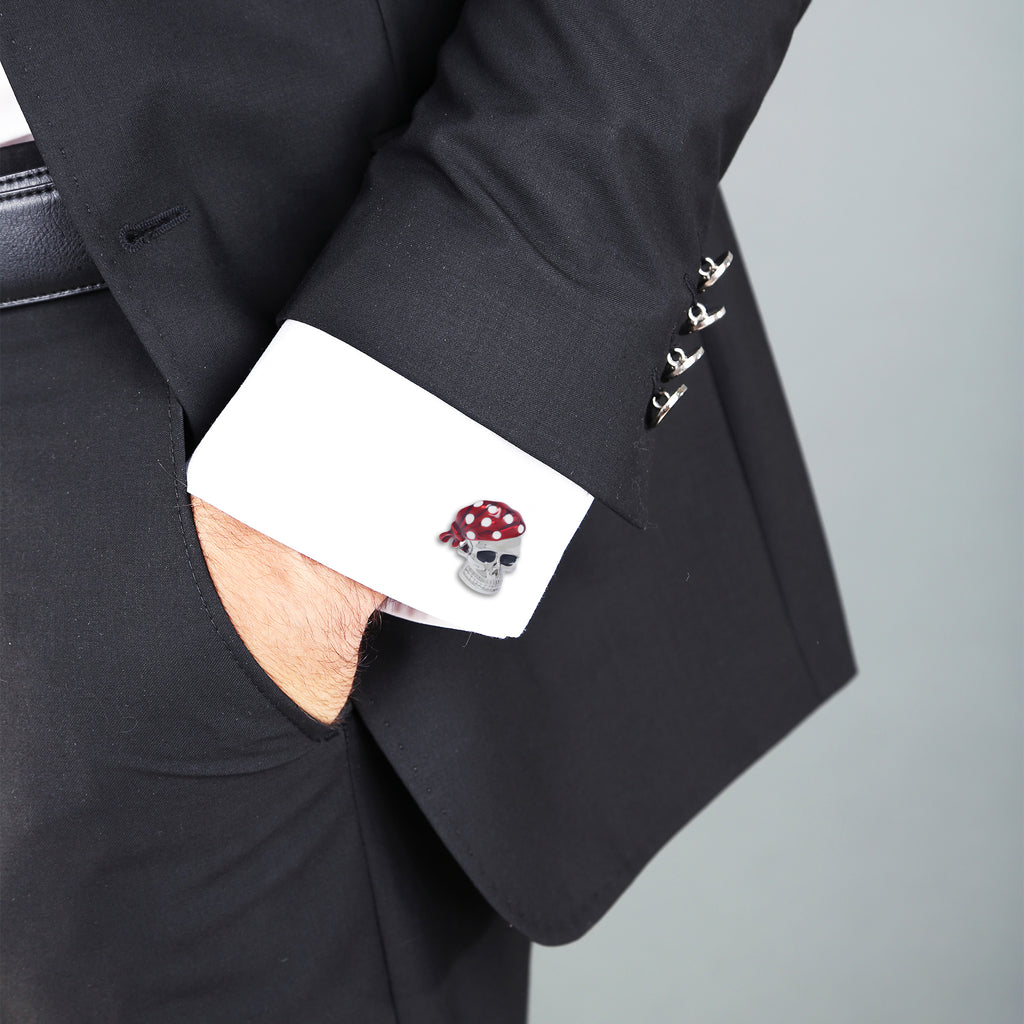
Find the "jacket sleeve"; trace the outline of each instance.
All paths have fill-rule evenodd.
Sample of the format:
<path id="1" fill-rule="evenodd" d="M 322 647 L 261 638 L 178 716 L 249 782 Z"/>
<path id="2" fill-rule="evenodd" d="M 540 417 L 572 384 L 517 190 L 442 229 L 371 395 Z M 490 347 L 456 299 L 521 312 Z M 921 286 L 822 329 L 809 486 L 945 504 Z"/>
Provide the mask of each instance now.
<path id="1" fill-rule="evenodd" d="M 704 257 L 703 240 L 718 184 L 777 71 L 806 0 L 596 0 L 586 3 L 559 0 L 467 0 L 438 57 L 436 77 L 416 102 L 407 127 L 380 148 L 371 161 L 360 194 L 277 319 L 303 321 L 352 344 L 576 483 L 636 525 L 645 525 L 647 476 L 645 412 L 672 341 L 696 296 L 697 271 Z"/>

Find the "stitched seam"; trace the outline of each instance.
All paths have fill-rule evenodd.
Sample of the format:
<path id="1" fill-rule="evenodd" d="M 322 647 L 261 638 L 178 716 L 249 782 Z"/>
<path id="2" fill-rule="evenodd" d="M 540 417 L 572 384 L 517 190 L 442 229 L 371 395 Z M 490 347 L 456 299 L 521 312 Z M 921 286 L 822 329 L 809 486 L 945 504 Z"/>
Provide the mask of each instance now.
<path id="1" fill-rule="evenodd" d="M 347 721 L 342 728 L 350 792 L 352 799 L 360 845 L 363 855 L 364 864 L 374 911 L 375 923 L 386 977 L 393 1016 L 396 1024 L 400 1024 L 400 1017 L 394 991 L 393 974 L 384 937 L 376 890 L 362 822 L 362 816 L 354 782 L 353 764 L 351 756 L 351 741 Z"/>
<path id="2" fill-rule="evenodd" d="M 28 66 L 23 64 L 22 68 L 28 78 L 34 81 L 37 80 L 32 73 L 32 69 Z M 81 191 L 81 186 L 77 176 L 71 173 L 71 178 L 75 186 L 76 190 Z M 9 40 L 12 47 L 20 51 L 20 46 L 17 40 L 13 36 Z M 57 147 L 62 156 L 67 160 L 67 154 L 63 147 L 58 143 Z M 87 213 L 92 214 L 91 206 L 83 199 L 83 204 Z M 53 129 L 54 127 L 52 118 L 47 118 L 46 123 L 48 128 Z M 41 92 L 36 89 L 35 94 L 36 98 L 42 103 L 43 99 Z"/>
<path id="3" fill-rule="evenodd" d="M 103 237 L 102 225 L 95 224 L 92 208 L 83 193 L 80 181 L 70 168 L 70 163 L 66 151 L 59 141 L 54 141 L 58 151 L 64 159 L 68 168 L 68 174 L 76 192 L 82 195 L 82 202 L 86 216 L 93 220 L 97 237 Z M 141 298 L 138 302 L 139 310 L 155 331 L 158 338 L 166 345 L 167 339 L 159 320 L 155 317 Z M 97 248 L 95 254 L 91 254 L 102 267 L 103 262 L 108 258 L 105 253 Z M 29 65 L 21 64 L 27 79 L 35 80 Z M 9 42 L 13 50 L 20 52 L 20 45 L 15 37 L 10 37 Z M 54 131 L 55 140 L 59 134 L 54 129 L 53 118 L 47 118 L 45 123 L 48 128 Z M 123 282 L 127 292 L 131 294 L 134 290 L 131 280 L 127 278 Z M 112 252 L 109 258 L 110 268 L 117 269 L 119 265 Z M 35 95 L 42 105 L 43 99 L 40 91 L 35 90 Z M 110 278 L 111 274 L 104 274 L 104 278 Z"/>
<path id="4" fill-rule="evenodd" d="M 51 181 L 42 185 L 28 187 L 0 195 L 0 202 L 10 201 L 54 190 L 54 185 Z"/>
<path id="5" fill-rule="evenodd" d="M 691 305 L 697 301 L 698 291 L 691 278 L 688 272 L 684 271 L 683 276 L 684 283 L 691 296 Z"/>
<path id="6" fill-rule="evenodd" d="M 388 55 L 391 73 L 398 94 L 398 98 L 403 108 L 408 110 L 409 104 L 409 99 L 405 83 L 399 72 L 399 67 L 396 52 L 388 26 L 387 19 L 380 0 L 374 0 L 376 9 L 381 22 L 382 32 Z"/>
<path id="7" fill-rule="evenodd" d="M 104 281 L 99 283 L 86 285 L 70 289 L 39 295 L 30 296 L 12 300 L 5 300 L 0 303 L 0 308 L 5 308 L 73 295 L 80 293 L 102 289 L 108 287 Z"/>
<path id="8" fill-rule="evenodd" d="M 17 172 L 13 172 L 9 174 L 0 176 L 0 185 L 10 182 L 14 182 L 26 178 L 43 175 L 47 173 L 47 168 L 45 164 L 41 166 L 33 169 Z"/>
<path id="9" fill-rule="evenodd" d="M 494 878 L 483 866 L 459 828 L 453 825 L 453 834 L 458 843 L 445 839 L 445 843 L 458 860 L 461 853 L 475 867 L 473 872 L 518 919 L 521 924 L 528 928 L 532 926 L 547 931 L 569 927 L 575 928 L 580 920 L 590 915 L 592 906 L 603 900 L 605 893 L 621 885 L 623 879 L 628 877 L 649 860 L 650 854 L 646 845 L 634 851 L 620 862 L 620 866 L 596 888 L 579 900 L 564 916 L 554 919 L 545 919 L 527 912 L 510 897 L 508 887 Z M 441 818 L 448 819 L 449 815 L 446 808 L 439 808 Z M 655 849 L 661 849 L 672 835 L 663 838 Z M 433 792 L 433 787 L 426 785 L 425 792 L 429 797 Z M 384 727 L 390 729 L 390 721 L 383 720 Z M 441 830 L 431 824 L 436 833 L 441 836 Z M 419 769 L 413 765 L 412 771 L 417 774 Z M 372 698 L 367 698 L 369 704 L 375 703 Z"/>
<path id="10" fill-rule="evenodd" d="M 141 246 L 169 230 L 178 224 L 188 219 L 190 212 L 187 207 L 180 205 L 168 209 L 145 220 L 134 224 L 126 224 L 121 227 L 118 236 L 122 246 L 129 252 L 133 252 Z"/>
<path id="11" fill-rule="evenodd" d="M 251 678 L 250 672 L 242 662 L 234 649 L 219 627 L 201 588 L 186 538 L 183 514 L 184 503 L 189 497 L 179 473 L 176 451 L 176 440 L 173 417 L 173 408 L 174 396 L 168 384 L 167 389 L 167 402 L 168 425 L 172 471 L 177 497 L 176 504 L 179 532 L 192 579 L 204 610 L 215 632 L 236 665 L 247 678 Z M 261 691 L 261 696 L 294 729 L 299 731 L 313 742 L 324 742 L 331 737 L 314 737 L 305 732 L 277 704 Z"/>

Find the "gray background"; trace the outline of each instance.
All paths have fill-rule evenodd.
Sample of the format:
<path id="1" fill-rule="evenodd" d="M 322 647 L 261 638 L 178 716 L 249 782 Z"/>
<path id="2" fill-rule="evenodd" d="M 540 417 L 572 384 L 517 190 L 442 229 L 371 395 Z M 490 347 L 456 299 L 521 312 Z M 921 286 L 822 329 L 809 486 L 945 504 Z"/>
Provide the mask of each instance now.
<path id="1" fill-rule="evenodd" d="M 859 677 L 725 792 L 665 849 L 595 930 L 574 946 L 534 951 L 531 1024 L 606 1024 L 805 1024 L 1021 1024 L 1024 833 L 1022 779 L 1022 321 L 1022 6 L 1019 0 L 968 2 L 814 0 L 799 28 L 785 64 L 723 185 L 779 363 L 827 528 L 860 668 Z"/>

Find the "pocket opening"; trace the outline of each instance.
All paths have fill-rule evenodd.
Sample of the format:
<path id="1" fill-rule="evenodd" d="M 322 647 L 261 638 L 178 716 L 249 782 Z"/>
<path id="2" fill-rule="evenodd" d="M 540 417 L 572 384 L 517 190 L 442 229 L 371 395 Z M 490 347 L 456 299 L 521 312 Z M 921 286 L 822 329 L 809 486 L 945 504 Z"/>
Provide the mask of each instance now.
<path id="1" fill-rule="evenodd" d="M 192 511 L 191 499 L 185 484 L 186 457 L 183 410 L 168 387 L 168 420 L 176 502 L 183 547 L 197 592 L 211 625 L 238 666 L 270 704 L 310 739 L 320 742 L 331 739 L 339 734 L 341 723 L 350 711 L 351 699 L 347 703 L 333 724 L 324 723 L 310 715 L 278 686 L 253 655 L 237 631 L 221 601 L 205 560 Z"/>

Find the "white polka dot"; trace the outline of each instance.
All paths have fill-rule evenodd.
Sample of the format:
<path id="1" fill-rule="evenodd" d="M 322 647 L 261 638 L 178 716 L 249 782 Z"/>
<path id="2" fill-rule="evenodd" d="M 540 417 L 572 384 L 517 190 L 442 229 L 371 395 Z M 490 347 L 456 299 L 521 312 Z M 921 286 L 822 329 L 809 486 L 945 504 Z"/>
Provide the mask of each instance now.
<path id="1" fill-rule="evenodd" d="M 501 535 L 500 531 L 494 531 L 492 534 L 493 539 L 497 540 L 500 539 Z"/>
<path id="2" fill-rule="evenodd" d="M 505 524 L 511 524 L 514 518 L 511 514 L 507 514 L 503 517 Z"/>
<path id="3" fill-rule="evenodd" d="M 467 525 L 473 523 L 475 518 L 473 514 L 471 512 L 465 516 L 465 522 Z"/>
<path id="4" fill-rule="evenodd" d="M 473 507 L 479 507 L 483 505 L 483 501 L 481 500 L 482 501 L 477 501 L 473 503 Z"/>
<path id="5" fill-rule="evenodd" d="M 467 539 L 471 539 L 471 540 L 476 538 L 476 534 L 472 531 L 467 531 L 466 534 Z"/>
<path id="6" fill-rule="evenodd" d="M 498 513 L 499 507 L 495 505 L 488 505 L 487 511 L 494 514 Z"/>
<path id="7" fill-rule="evenodd" d="M 481 525 L 486 527 L 491 525 L 492 521 L 490 517 L 483 517 L 481 520 Z"/>
<path id="8" fill-rule="evenodd" d="M 521 524 L 518 528 L 518 533 L 522 534 L 524 531 L 525 527 Z"/>

